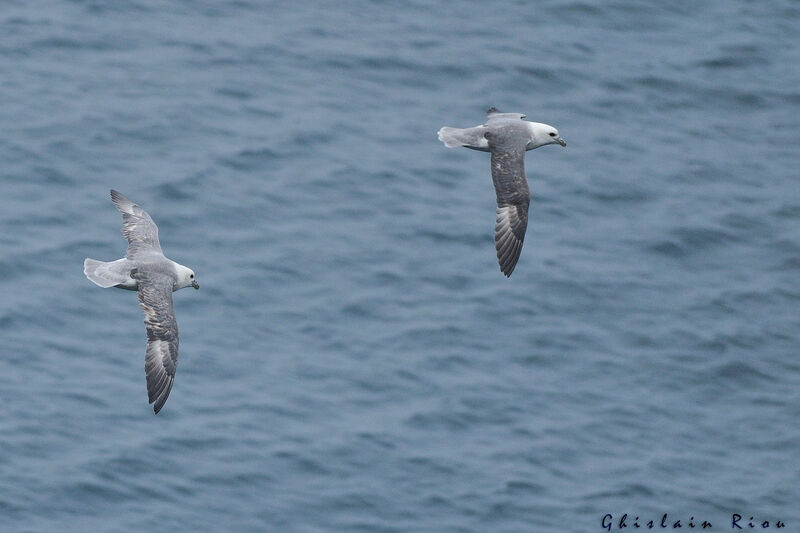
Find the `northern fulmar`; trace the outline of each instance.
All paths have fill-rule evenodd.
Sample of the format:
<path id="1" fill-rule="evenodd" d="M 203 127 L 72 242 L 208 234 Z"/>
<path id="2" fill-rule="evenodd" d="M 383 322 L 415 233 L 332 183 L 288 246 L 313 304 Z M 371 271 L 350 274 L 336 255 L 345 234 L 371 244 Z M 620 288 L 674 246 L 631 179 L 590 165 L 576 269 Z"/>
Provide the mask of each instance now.
<path id="1" fill-rule="evenodd" d="M 168 398 L 173 384 L 178 358 L 179 335 L 173 308 L 172 292 L 187 287 L 200 288 L 192 270 L 165 257 L 160 246 L 157 227 L 149 215 L 141 207 L 118 192 L 111 189 L 111 200 L 123 216 L 122 232 L 129 243 L 125 257 L 111 262 L 103 262 L 88 258 L 84 261 L 84 272 L 88 279 L 103 288 L 113 287 L 137 291 L 141 308 L 144 312 L 147 337 L 145 368 L 149 401 L 153 405 L 154 413 L 159 413 Z"/>
<path id="2" fill-rule="evenodd" d="M 498 260 L 502 273 L 509 278 L 519 259 L 527 226 L 530 192 L 525 173 L 524 164 L 525 151 L 551 144 L 566 146 L 557 129 L 547 124 L 524 121 L 525 115 L 517 113 L 504 113 L 493 107 L 487 111 L 487 121 L 482 125 L 464 129 L 443 126 L 438 132 L 438 138 L 449 148 L 461 146 L 472 149 L 491 153 L 491 172 L 497 198 L 495 233 L 495 242 Z"/>

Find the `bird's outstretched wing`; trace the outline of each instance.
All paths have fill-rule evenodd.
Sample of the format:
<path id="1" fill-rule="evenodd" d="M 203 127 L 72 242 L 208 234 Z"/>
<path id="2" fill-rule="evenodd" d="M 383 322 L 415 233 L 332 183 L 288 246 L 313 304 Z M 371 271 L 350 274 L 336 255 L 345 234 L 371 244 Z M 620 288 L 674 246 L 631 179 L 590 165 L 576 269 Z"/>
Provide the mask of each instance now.
<path id="1" fill-rule="evenodd" d="M 162 253 L 158 236 L 158 228 L 149 215 L 140 206 L 133 202 L 117 191 L 111 189 L 111 200 L 122 214 L 123 219 L 122 232 L 129 244 L 126 254 L 127 259 L 133 259 L 138 255 L 151 252 Z"/>
<path id="2" fill-rule="evenodd" d="M 153 404 L 153 409 L 156 414 L 162 409 L 170 393 L 174 380 L 178 358 L 179 339 L 177 322 L 174 315 L 172 295 L 174 279 L 166 273 L 148 273 L 135 268 L 130 275 L 138 281 L 138 292 L 141 308 L 144 312 L 147 338 L 145 366 L 149 403 Z"/>
<path id="3" fill-rule="evenodd" d="M 525 140 L 511 132 L 501 132 L 487 135 L 491 157 L 491 171 L 497 199 L 495 234 L 495 242 L 498 260 L 501 270 L 507 277 L 511 275 L 519 259 L 527 227 L 530 192 L 524 169 Z"/>
<path id="4" fill-rule="evenodd" d="M 526 115 L 518 113 L 508 113 L 502 112 L 495 107 L 492 107 L 487 110 L 487 118 L 486 122 L 487 126 L 490 122 L 500 119 L 512 119 L 521 120 L 527 117 Z"/>

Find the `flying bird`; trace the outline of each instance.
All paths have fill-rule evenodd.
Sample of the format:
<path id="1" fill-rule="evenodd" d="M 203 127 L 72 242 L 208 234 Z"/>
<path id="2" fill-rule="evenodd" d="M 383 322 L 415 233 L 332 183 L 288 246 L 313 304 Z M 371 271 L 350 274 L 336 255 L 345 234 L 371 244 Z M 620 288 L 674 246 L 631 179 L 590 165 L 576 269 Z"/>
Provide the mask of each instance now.
<path id="1" fill-rule="evenodd" d="M 517 113 L 504 113 L 493 107 L 487 111 L 487 119 L 485 124 L 466 129 L 443 127 L 438 131 L 438 138 L 449 148 L 461 146 L 472 149 L 491 153 L 491 172 L 497 199 L 495 242 L 499 266 L 504 275 L 510 277 L 520 256 L 528 221 L 528 210 L 530 202 L 530 192 L 525 173 L 524 164 L 525 151 L 551 144 L 566 146 L 566 142 L 559 134 L 558 130 L 550 125 L 522 120 L 527 116 Z"/>
<path id="2" fill-rule="evenodd" d="M 137 291 L 141 308 L 144 312 L 147 337 L 145 368 L 149 401 L 153 405 L 154 413 L 159 413 L 166 401 L 173 385 L 178 357 L 179 335 L 173 308 L 172 292 L 185 287 L 200 289 L 192 270 L 165 257 L 160 246 L 157 227 L 150 216 L 141 207 L 112 188 L 110 192 L 112 202 L 122 214 L 122 232 L 128 242 L 126 256 L 115 261 L 104 262 L 86 258 L 84 262 L 84 272 L 88 279 L 103 288 L 113 287 Z"/>

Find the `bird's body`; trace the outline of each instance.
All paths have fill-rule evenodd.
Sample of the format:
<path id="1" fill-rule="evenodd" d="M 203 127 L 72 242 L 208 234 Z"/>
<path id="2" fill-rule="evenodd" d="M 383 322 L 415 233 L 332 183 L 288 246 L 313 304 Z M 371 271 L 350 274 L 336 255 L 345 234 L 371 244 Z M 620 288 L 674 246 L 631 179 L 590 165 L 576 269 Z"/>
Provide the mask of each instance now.
<path id="1" fill-rule="evenodd" d="M 524 121 L 525 115 L 514 113 L 502 113 L 493 107 L 488 110 L 486 123 L 467 129 L 442 127 L 438 133 L 439 139 L 449 148 L 460 146 L 491 153 L 491 172 L 497 198 L 495 241 L 498 260 L 502 272 L 507 276 L 511 275 L 519 258 L 527 226 L 530 192 L 525 173 L 524 162 L 525 152 L 548 144 L 567 145 L 555 128 L 546 124 Z"/>
<path id="2" fill-rule="evenodd" d="M 140 306 L 144 312 L 148 340 L 145 363 L 149 401 L 153 406 L 155 414 L 159 412 L 168 398 L 174 379 L 178 356 L 178 330 L 172 303 L 172 292 L 185 287 L 199 288 L 192 270 L 165 257 L 160 246 L 157 227 L 149 215 L 139 206 L 113 189 L 111 195 L 112 201 L 123 215 L 123 233 L 129 244 L 125 257 L 112 262 L 103 262 L 88 258 L 84 261 L 84 272 L 88 279 L 103 288 L 113 287 L 138 291 Z"/>

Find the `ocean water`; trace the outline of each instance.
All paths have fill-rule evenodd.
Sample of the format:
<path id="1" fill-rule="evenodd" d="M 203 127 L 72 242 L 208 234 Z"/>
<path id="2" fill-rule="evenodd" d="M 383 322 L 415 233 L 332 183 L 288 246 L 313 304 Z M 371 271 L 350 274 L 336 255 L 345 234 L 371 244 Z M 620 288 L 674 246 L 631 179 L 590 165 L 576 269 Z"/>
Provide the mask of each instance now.
<path id="1" fill-rule="evenodd" d="M 800 532 L 800 175 L 800 4 L 791 0 L 672 2 L 546 0 L 541 2 L 342 2 L 7 0 L 0 9 L 0 466 L 0 531 L 601 532 L 604 515 L 649 521 L 711 522 L 714 530 L 731 530 L 732 513 Z M 116 188 L 146 208 L 159 225 L 165 254 L 195 270 L 202 290 L 174 293 L 182 346 L 175 385 L 163 411 L 155 417 L 147 403 L 143 366 L 145 335 L 135 293 L 95 287 L 81 272 L 85 256 L 109 261 L 125 254 L 119 215 L 109 200 L 108 189 Z M 533 197 L 525 248 L 510 280 L 499 273 L 493 245 L 494 201 L 487 153 L 447 149 L 435 138 L 438 127 L 478 125 L 491 105 L 554 125 L 569 143 L 527 152 L 527 169 Z"/>

